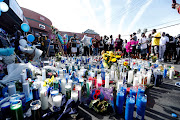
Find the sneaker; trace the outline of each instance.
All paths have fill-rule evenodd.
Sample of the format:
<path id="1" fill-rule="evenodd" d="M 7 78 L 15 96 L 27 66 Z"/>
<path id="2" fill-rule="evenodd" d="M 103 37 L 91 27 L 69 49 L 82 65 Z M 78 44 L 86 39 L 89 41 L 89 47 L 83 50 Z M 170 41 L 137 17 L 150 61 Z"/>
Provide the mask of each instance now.
<path id="1" fill-rule="evenodd" d="M 175 86 L 180 87 L 180 82 L 176 82 L 175 85 Z"/>

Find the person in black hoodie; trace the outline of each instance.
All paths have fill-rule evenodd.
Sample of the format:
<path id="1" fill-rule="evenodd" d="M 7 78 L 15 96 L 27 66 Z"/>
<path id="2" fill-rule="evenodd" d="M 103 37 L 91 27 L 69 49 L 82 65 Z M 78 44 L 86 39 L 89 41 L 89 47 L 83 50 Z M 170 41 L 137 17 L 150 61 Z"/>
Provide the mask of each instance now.
<path id="1" fill-rule="evenodd" d="M 178 63 L 180 59 L 180 34 L 177 38 L 176 49 L 177 55 L 175 64 L 179 64 Z"/>

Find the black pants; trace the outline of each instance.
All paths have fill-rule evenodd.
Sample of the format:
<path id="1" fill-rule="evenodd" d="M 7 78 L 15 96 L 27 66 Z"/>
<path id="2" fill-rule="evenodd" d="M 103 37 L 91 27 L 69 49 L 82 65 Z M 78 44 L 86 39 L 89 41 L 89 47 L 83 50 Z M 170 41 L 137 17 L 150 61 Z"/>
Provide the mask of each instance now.
<path id="1" fill-rule="evenodd" d="M 89 54 L 89 48 L 86 46 L 84 46 L 84 56 L 88 56 Z"/>

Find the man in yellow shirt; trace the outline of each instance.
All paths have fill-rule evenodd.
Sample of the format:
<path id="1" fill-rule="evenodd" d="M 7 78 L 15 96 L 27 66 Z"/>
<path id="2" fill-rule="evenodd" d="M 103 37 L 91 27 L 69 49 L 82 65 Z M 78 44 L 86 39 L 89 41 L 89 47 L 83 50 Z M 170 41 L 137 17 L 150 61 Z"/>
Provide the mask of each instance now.
<path id="1" fill-rule="evenodd" d="M 159 49 L 159 44 L 160 42 L 161 34 L 156 32 L 156 29 L 153 29 L 152 34 L 153 40 L 152 38 L 152 42 L 151 45 L 152 43 L 151 54 L 152 54 L 156 55 L 158 59 Z"/>

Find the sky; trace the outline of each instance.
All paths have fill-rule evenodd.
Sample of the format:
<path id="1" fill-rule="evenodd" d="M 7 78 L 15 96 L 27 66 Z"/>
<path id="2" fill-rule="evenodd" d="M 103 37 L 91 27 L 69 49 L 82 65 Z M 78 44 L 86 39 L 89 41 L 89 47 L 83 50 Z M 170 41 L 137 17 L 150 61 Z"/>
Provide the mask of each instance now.
<path id="1" fill-rule="evenodd" d="M 148 31 L 154 28 L 159 28 L 175 24 L 180 23 L 180 14 L 177 13 L 177 11 L 171 8 L 172 0 L 16 0 L 20 6 L 32 10 L 41 14 L 45 16 L 51 20 L 53 25 L 61 31 L 77 32 L 81 33 L 88 29 L 91 29 L 103 36 L 104 35 L 112 35 L 116 38 L 120 33 L 124 37 L 129 37 L 129 34 L 136 32 L 140 28 L 143 32 L 144 27 L 148 29 Z M 178 34 L 180 29 L 180 25 L 175 26 L 157 30 L 160 32 L 167 32 L 174 36 Z"/>

